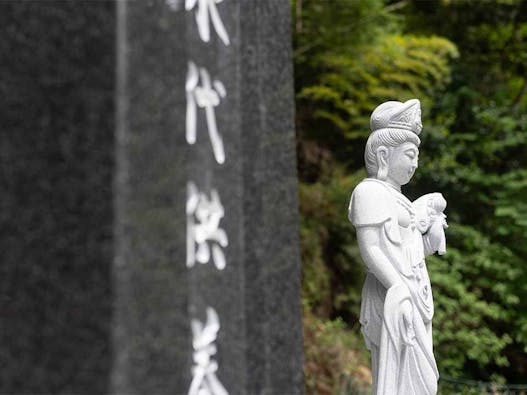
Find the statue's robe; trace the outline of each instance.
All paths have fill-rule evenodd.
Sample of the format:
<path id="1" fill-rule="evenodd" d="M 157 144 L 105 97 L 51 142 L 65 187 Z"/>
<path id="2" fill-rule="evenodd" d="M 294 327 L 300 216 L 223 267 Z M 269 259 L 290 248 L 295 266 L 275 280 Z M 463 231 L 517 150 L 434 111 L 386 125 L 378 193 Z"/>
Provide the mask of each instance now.
<path id="1" fill-rule="evenodd" d="M 387 290 L 375 276 L 368 270 L 362 293 L 362 299 L 360 321 L 368 349 L 372 352 L 373 393 L 377 395 L 432 395 L 437 393 L 437 381 L 439 376 L 433 354 L 432 333 L 433 301 L 429 278 L 426 267 L 422 235 L 416 225 L 416 214 L 411 202 L 402 194 L 386 183 L 375 179 L 366 178 L 353 191 L 350 203 L 349 212 L 350 220 L 359 232 L 361 227 L 377 227 L 379 231 L 379 247 L 401 277 L 401 283 Z M 411 302 L 413 319 L 411 324 L 405 323 L 402 313 L 402 304 L 406 301 Z"/>

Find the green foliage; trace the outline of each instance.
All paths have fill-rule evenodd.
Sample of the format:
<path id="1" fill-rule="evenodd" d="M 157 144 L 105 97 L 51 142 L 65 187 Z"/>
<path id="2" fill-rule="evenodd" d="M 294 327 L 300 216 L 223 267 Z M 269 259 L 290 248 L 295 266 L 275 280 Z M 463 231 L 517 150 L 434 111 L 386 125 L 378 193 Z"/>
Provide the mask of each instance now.
<path id="1" fill-rule="evenodd" d="M 350 176 L 345 176 L 342 169 L 337 166 L 333 165 L 331 172 L 321 178 L 318 182 L 310 184 L 305 183 L 300 185 L 300 209 L 302 214 L 301 231 L 302 258 L 303 264 L 303 294 L 304 302 L 321 317 L 329 318 L 338 313 L 350 318 L 349 312 L 358 311 L 360 307 L 360 292 L 364 276 L 354 232 L 350 232 L 349 225 L 346 214 L 350 193 L 355 185 L 366 175 L 361 171 Z"/>
<path id="2" fill-rule="evenodd" d="M 514 289 L 514 282 L 520 274 L 518 266 L 522 261 L 509 250 L 499 243 L 493 243 L 486 237 L 471 227 L 452 224 L 448 232 L 450 244 L 448 254 L 443 257 L 429 257 L 428 266 L 433 283 L 436 313 L 434 338 L 438 363 L 442 372 L 455 376 L 460 376 L 468 362 L 477 364 L 481 368 L 491 365 L 507 367 L 510 363 L 501 352 L 508 345 L 512 343 L 511 335 L 504 330 L 497 330 L 501 323 L 511 318 L 515 307 L 520 303 Z"/>
<path id="3" fill-rule="evenodd" d="M 382 101 L 420 98 L 423 109 L 423 129 L 419 169 L 405 193 L 413 198 L 432 191 L 441 191 L 449 203 L 448 253 L 442 257 L 432 257 L 427 260 L 432 282 L 436 309 L 434 339 L 438 364 L 441 371 L 455 377 L 527 382 L 527 318 L 522 312 L 527 310 L 527 201 L 527 51 L 527 1 L 430 0 L 426 1 L 335 0 L 326 2 L 298 0 L 293 4 L 296 16 L 294 31 L 297 103 L 297 122 L 301 204 L 304 295 L 306 306 L 320 317 L 342 317 L 352 331 L 356 331 L 363 271 L 352 228 L 347 222 L 346 211 L 350 193 L 364 175 L 362 158 L 371 110 Z"/>
<path id="4" fill-rule="evenodd" d="M 406 11 L 408 23 L 407 28 L 415 31 L 440 33 L 455 41 L 459 49 L 461 61 L 453 65 L 453 81 L 432 110 L 431 124 L 440 125 L 443 131 L 434 130 L 422 139 L 429 160 L 422 164 L 413 192 L 435 187 L 445 192 L 450 203 L 449 216 L 453 221 L 464 224 L 463 238 L 466 244 L 456 245 L 456 239 L 449 238 L 456 249 L 450 249 L 447 259 L 451 267 L 455 267 L 469 256 L 477 254 L 472 261 L 478 269 L 472 273 L 468 272 L 455 281 L 480 291 L 476 295 L 479 301 L 487 304 L 481 312 L 474 313 L 481 319 L 475 329 L 465 325 L 456 325 L 456 332 L 469 331 L 482 345 L 483 353 L 467 353 L 467 359 L 457 367 L 459 374 L 484 379 L 492 375 L 504 377 L 512 381 L 525 382 L 527 377 L 526 334 L 527 320 L 522 313 L 527 307 L 527 268 L 524 261 L 527 256 L 527 215 L 525 198 L 527 191 L 527 118 L 525 114 L 527 103 L 525 96 L 527 92 L 525 45 L 527 38 L 527 1 L 490 2 L 459 1 L 450 3 L 432 2 L 425 7 L 416 1 Z M 438 352 L 447 343 L 437 334 Z M 440 324 L 442 320 L 439 312 L 435 323 Z M 481 278 L 490 283 L 482 285 Z M 431 176 L 435 173 L 439 175 L 435 180 Z M 458 23 L 464 14 L 464 23 Z M 485 336 L 480 331 L 485 328 Z"/>
<path id="5" fill-rule="evenodd" d="M 458 56 L 456 48 L 450 41 L 437 37 L 423 37 L 395 34 L 382 36 L 375 44 L 360 48 L 355 56 L 344 53 L 324 53 L 325 65 L 316 84 L 302 87 L 298 96 L 301 99 L 310 99 L 315 108 L 312 118 L 325 120 L 331 123 L 331 127 L 339 131 L 345 138 L 350 140 L 366 138 L 368 134 L 369 116 L 372 109 L 379 103 L 395 97 L 405 100 L 415 97 L 421 97 L 425 101 L 438 89 L 442 88 L 449 82 L 450 72 L 448 65 L 449 59 Z"/>
<path id="6" fill-rule="evenodd" d="M 348 330 L 345 322 L 340 318 L 333 320 L 322 319 L 311 313 L 309 309 L 304 309 L 304 362 L 305 392 L 309 394 L 330 395 L 337 393 L 342 375 L 355 377 L 354 388 L 362 393 L 367 393 L 371 383 L 371 372 L 369 368 L 369 355 L 359 334 Z"/>

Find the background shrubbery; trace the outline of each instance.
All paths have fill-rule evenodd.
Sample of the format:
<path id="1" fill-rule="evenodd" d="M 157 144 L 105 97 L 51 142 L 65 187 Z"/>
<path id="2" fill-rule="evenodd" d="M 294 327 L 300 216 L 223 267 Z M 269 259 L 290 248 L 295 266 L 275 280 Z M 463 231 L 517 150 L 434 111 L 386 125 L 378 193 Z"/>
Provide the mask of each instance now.
<path id="1" fill-rule="evenodd" d="M 527 24 L 527 2 L 518 0 L 475 1 L 467 0 L 392 1 L 372 0 L 297 0 L 292 3 L 294 17 L 295 78 L 297 98 L 297 125 L 302 223 L 301 229 L 306 345 L 306 383 L 308 392 L 329 393 L 335 389 L 340 371 L 354 374 L 358 381 L 368 382 L 366 375 L 358 373 L 368 362 L 359 331 L 360 292 L 364 275 L 352 227 L 347 221 L 347 205 L 352 189 L 363 177 L 363 149 L 369 130 L 369 114 L 382 101 L 420 98 L 423 111 L 423 126 L 420 166 L 415 177 L 404 191 L 411 199 L 432 191 L 442 191 L 448 202 L 448 254 L 442 258 L 431 257 L 428 262 L 435 297 L 434 339 L 436 357 L 441 373 L 455 377 L 512 383 L 527 382 L 527 283 Z M 331 344 L 343 344 L 339 351 L 332 352 Z"/>

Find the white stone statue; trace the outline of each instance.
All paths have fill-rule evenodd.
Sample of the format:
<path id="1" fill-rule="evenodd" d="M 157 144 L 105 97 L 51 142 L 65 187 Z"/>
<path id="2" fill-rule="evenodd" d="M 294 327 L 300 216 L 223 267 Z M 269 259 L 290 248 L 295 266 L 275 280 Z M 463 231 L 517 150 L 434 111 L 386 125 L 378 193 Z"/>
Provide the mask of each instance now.
<path id="1" fill-rule="evenodd" d="M 401 186 L 409 182 L 418 166 L 418 160 L 420 140 L 418 136 L 422 129 L 420 103 L 416 98 L 403 103 L 392 101 L 381 104 L 373 111 L 370 124 L 371 132 L 365 148 L 365 160 L 368 177 L 359 183 L 352 193 L 349 209 L 349 218 L 356 230 L 361 255 L 366 267 L 367 273 L 363 289 L 360 320 L 364 337 L 372 358 L 373 395 L 425 395 L 437 393 L 437 381 L 439 376 L 433 352 L 432 335 L 432 319 L 434 311 L 430 282 L 424 256 L 435 253 L 444 254 L 446 250 L 444 230 L 447 226 L 443 212 L 447 203 L 440 193 L 427 194 L 412 202 L 401 193 Z"/>

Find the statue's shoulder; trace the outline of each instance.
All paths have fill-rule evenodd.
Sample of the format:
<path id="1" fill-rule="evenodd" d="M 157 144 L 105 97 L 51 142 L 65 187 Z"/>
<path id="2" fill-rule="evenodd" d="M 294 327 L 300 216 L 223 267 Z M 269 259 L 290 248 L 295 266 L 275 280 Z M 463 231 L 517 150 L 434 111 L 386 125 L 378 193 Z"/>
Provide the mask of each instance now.
<path id="1" fill-rule="evenodd" d="M 393 196 L 387 186 L 381 181 L 374 179 L 367 178 L 360 182 L 354 189 L 350 200 L 349 211 L 349 219 L 355 227 L 361 226 L 381 224 L 390 218 L 395 215 L 394 210 L 395 201 Z"/>
<path id="2" fill-rule="evenodd" d="M 371 178 L 366 178 L 359 183 L 355 188 L 352 194 L 357 197 L 371 198 L 378 198 L 391 199 L 391 195 L 388 188 L 389 188 L 384 182 Z"/>

